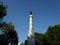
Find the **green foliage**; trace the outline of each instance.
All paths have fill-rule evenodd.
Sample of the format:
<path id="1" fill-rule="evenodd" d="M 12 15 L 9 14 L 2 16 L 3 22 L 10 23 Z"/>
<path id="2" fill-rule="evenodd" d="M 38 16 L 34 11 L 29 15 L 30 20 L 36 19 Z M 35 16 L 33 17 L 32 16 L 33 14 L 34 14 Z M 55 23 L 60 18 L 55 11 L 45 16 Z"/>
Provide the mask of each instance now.
<path id="1" fill-rule="evenodd" d="M 49 41 L 50 45 L 60 45 L 60 24 L 52 26 L 49 26 L 47 32 L 45 34 L 47 40 Z"/>
<path id="2" fill-rule="evenodd" d="M 0 18 L 4 18 L 2 17 L 6 16 L 7 12 L 6 13 L 7 6 L 3 5 L 3 2 L 0 2 Z"/>
<path id="3" fill-rule="evenodd" d="M 7 9 L 7 6 L 6 5 L 3 5 L 3 2 L 0 2 L 0 27 L 2 30 L 0 30 L 3 34 L 0 34 L 0 45 L 8 45 L 10 43 L 10 45 L 18 45 L 18 36 L 17 36 L 16 30 L 14 29 L 14 25 L 12 25 L 12 23 L 5 23 L 5 22 L 3 22 L 3 17 L 6 16 L 7 12 L 6 10 Z M 4 30 L 2 31 L 2 30 Z M 4 33 L 3 32 L 4 32 Z"/>
<path id="4" fill-rule="evenodd" d="M 14 30 L 14 25 L 13 27 L 12 23 L 7 23 L 6 25 L 5 23 L 4 29 L 5 27 L 4 32 L 4 34 L 0 34 L 0 44 L 5 45 L 9 45 L 7 44 L 11 43 L 11 45 L 18 45 L 18 38 L 15 28 Z"/>
<path id="5" fill-rule="evenodd" d="M 5 35 L 3 34 L 4 35 L 0 35 L 0 44 L 3 45 L 7 45 L 8 43 Z"/>
<path id="6" fill-rule="evenodd" d="M 25 40 L 25 45 L 28 45 L 28 40 Z"/>
<path id="7" fill-rule="evenodd" d="M 35 33 L 35 45 L 49 45 L 48 42 L 45 37 L 44 34 L 39 33 Z"/>
<path id="8" fill-rule="evenodd" d="M 18 44 L 18 37 L 13 25 L 11 24 L 13 23 L 9 23 L 5 25 L 5 27 L 7 31 L 8 39 L 9 43 L 16 45 Z"/>

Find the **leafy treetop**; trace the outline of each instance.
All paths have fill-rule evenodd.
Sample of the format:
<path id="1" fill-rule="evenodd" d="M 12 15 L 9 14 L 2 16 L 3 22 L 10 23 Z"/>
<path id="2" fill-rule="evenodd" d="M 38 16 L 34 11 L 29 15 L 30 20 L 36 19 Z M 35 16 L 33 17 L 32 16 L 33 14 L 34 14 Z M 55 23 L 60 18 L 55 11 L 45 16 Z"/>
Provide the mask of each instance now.
<path id="1" fill-rule="evenodd" d="M 0 19 L 4 17 L 5 15 L 6 17 L 7 11 L 6 13 L 7 6 L 2 4 L 4 3 L 2 2 L 0 2 Z"/>

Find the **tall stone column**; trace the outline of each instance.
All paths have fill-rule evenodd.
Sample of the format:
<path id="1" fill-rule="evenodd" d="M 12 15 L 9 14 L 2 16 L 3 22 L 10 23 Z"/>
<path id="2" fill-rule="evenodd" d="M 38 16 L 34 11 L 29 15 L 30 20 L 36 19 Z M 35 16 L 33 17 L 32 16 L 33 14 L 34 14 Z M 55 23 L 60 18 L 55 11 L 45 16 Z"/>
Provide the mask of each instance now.
<path id="1" fill-rule="evenodd" d="M 28 45 L 35 45 L 35 37 L 33 29 L 33 20 L 32 11 L 30 12 L 29 23 L 29 28 L 28 39 Z"/>

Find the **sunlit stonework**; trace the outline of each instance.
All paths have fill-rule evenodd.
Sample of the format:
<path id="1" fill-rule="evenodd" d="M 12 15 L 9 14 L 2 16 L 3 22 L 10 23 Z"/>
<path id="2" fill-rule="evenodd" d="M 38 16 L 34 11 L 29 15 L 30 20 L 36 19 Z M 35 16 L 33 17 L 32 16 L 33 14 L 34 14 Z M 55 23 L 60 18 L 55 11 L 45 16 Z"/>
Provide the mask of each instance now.
<path id="1" fill-rule="evenodd" d="M 35 37 L 33 29 L 33 20 L 32 11 L 30 12 L 29 23 L 29 28 L 28 39 L 28 45 L 35 45 Z"/>

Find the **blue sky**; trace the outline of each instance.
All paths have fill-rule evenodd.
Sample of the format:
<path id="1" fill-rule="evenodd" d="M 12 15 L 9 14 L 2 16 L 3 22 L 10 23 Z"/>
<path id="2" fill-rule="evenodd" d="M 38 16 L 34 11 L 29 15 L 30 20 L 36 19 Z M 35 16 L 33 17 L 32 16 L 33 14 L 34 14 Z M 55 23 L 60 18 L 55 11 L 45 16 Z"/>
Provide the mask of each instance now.
<path id="1" fill-rule="evenodd" d="M 31 9 L 33 13 L 33 18 L 34 16 L 33 20 L 34 30 L 35 32 L 44 33 L 47 31 L 48 26 L 55 25 L 56 24 L 60 24 L 60 0 L 1 0 L 5 3 L 3 4 L 7 4 L 8 8 L 7 6 L 7 16 L 5 18 L 6 22 L 12 22 L 14 25 L 17 32 L 19 38 L 19 42 L 22 42 L 26 40 L 27 38 L 28 33 L 29 29 L 29 14 Z"/>

